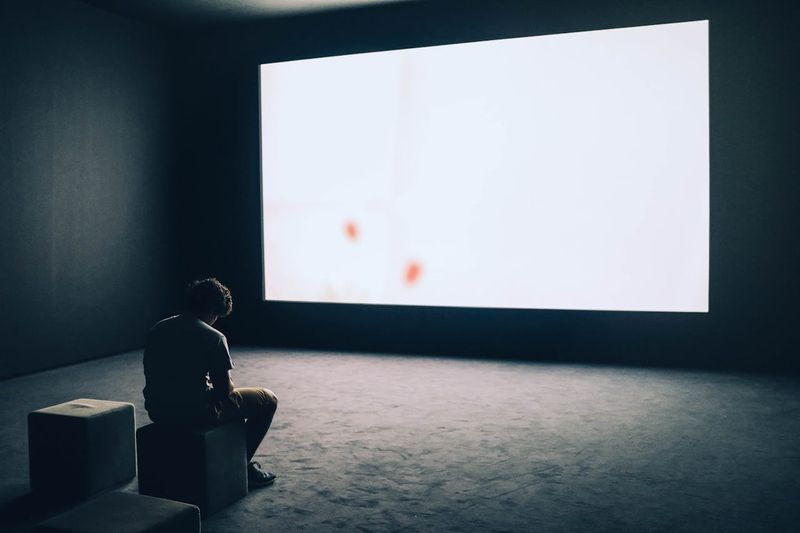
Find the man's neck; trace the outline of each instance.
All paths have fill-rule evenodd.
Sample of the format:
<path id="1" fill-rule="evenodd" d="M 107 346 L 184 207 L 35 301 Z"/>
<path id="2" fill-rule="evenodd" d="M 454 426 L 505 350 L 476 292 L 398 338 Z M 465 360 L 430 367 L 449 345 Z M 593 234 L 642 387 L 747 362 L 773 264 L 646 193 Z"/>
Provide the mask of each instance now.
<path id="1" fill-rule="evenodd" d="M 199 314 L 190 312 L 186 312 L 185 315 L 188 316 L 193 317 L 201 321 L 210 326 L 212 326 L 216 322 L 219 317 L 219 315 L 213 313 L 209 314 Z"/>

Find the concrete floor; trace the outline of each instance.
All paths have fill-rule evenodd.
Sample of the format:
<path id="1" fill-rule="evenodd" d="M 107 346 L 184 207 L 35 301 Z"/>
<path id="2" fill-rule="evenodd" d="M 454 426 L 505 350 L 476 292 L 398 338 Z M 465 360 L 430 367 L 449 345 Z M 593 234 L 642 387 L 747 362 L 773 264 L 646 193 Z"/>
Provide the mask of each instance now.
<path id="1" fill-rule="evenodd" d="M 262 464 L 279 475 L 278 480 L 203 522 L 203 531 L 549 531 L 797 531 L 800 523 L 800 385 L 797 378 L 668 370 L 352 354 L 234 349 L 236 385 L 269 387 L 281 400 L 272 430 L 257 455 Z M 135 352 L 0 382 L 0 530 L 24 530 L 51 511 L 28 505 L 26 415 L 31 410 L 80 397 L 130 401 L 137 406 L 137 426 L 148 422 L 142 403 L 141 352 Z M 137 489 L 134 481 L 123 490 Z"/>

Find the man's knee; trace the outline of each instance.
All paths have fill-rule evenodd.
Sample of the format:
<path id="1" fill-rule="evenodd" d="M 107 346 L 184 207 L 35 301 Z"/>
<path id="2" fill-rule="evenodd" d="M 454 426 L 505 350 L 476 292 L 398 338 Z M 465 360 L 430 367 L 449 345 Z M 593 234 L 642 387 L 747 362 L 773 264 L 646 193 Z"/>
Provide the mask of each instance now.
<path id="1" fill-rule="evenodd" d="M 238 412 L 246 418 L 266 416 L 271 416 L 275 411 L 277 407 L 277 396 L 269 389 L 253 387 L 246 387 L 244 388 L 238 388 L 234 390 L 232 397 L 236 396 L 240 399 L 237 403 L 238 407 Z"/>
<path id="2" fill-rule="evenodd" d="M 278 399 L 276 395 L 270 390 L 262 387 L 261 392 L 263 399 L 263 405 L 269 410 L 274 412 L 277 408 L 278 403 Z"/>

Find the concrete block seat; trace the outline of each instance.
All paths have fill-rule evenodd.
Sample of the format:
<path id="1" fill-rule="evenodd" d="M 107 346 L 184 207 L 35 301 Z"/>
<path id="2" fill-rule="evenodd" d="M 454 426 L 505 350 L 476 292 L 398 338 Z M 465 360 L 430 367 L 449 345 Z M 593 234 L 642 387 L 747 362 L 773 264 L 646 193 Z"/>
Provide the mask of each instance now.
<path id="1" fill-rule="evenodd" d="M 183 427 L 159 423 L 154 423 L 138 428 L 136 436 L 137 444 L 139 493 L 193 504 L 199 507 L 203 516 L 208 516 L 248 494 L 245 428 L 244 421 L 233 421 L 222 424 L 194 427 Z"/>
<path id="2" fill-rule="evenodd" d="M 84 498 L 132 479 L 136 474 L 135 451 L 135 429 L 134 406 L 130 403 L 89 399 L 78 399 L 38 410 L 28 414 L 28 440 L 31 488 L 34 492 L 44 496 L 67 500 Z"/>
<path id="3" fill-rule="evenodd" d="M 37 525 L 33 531 L 39 533 L 200 533 L 200 510 L 195 506 L 183 503 L 126 492 L 109 492 Z"/>

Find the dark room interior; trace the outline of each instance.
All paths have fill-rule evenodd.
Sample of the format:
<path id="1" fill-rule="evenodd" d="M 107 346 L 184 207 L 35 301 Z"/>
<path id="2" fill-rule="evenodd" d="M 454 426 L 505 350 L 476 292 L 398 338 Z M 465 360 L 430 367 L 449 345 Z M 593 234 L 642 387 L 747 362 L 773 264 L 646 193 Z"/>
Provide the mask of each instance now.
<path id="1" fill-rule="evenodd" d="M 235 312 L 215 325 L 229 341 L 236 384 L 268 387 L 281 399 L 274 424 L 255 458 L 279 476 L 275 482 L 202 519 L 202 531 L 793 531 L 800 520 L 800 391 L 796 300 L 800 299 L 798 109 L 799 5 L 793 2 L 648 0 L 638 1 L 419 0 L 298 2 L 259 0 L 2 0 L 0 42 L 0 227 L 4 349 L 0 371 L 0 530 L 25 531 L 68 507 L 44 504 L 32 496 L 29 482 L 28 413 L 82 397 L 133 403 L 136 428 L 150 423 L 142 395 L 142 355 L 149 328 L 181 310 L 181 291 L 191 280 L 217 276 L 233 293 Z M 684 22 L 708 19 L 709 188 L 708 313 L 493 308 L 264 301 L 263 292 L 259 64 L 471 42 Z M 136 478 L 114 489 L 136 494 Z"/>

